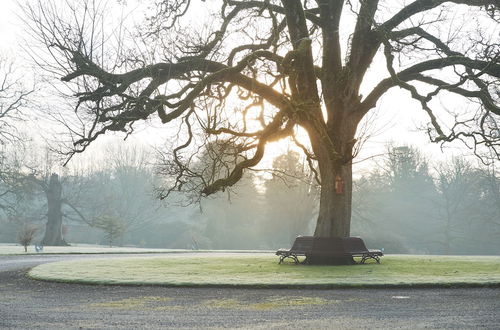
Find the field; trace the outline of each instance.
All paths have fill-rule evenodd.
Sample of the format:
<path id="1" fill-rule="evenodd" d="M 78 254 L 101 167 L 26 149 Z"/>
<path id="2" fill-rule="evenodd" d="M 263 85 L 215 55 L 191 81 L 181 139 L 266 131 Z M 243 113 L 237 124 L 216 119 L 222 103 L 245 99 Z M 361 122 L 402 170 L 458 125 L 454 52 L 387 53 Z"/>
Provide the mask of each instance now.
<path id="1" fill-rule="evenodd" d="M 174 286 L 215 286 L 228 287 L 237 286 L 260 287 L 298 287 L 302 286 L 335 287 L 420 286 L 500 286 L 500 256 L 437 256 L 391 255 L 383 257 L 381 264 L 370 263 L 363 265 L 335 266 L 311 266 L 289 263 L 278 265 L 278 258 L 270 254 L 198 253 L 195 254 L 174 254 L 162 256 L 119 258 L 109 258 L 94 260 L 67 261 L 40 265 L 31 270 L 29 274 L 32 278 L 53 281 L 98 284 L 157 285 Z"/>

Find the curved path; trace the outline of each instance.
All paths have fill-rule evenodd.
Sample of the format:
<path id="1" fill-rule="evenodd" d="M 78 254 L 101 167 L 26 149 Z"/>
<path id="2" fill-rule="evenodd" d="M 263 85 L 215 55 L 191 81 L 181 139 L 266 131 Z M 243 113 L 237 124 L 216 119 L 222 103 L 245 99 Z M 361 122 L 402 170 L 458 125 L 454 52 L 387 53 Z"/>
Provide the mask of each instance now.
<path id="1" fill-rule="evenodd" d="M 500 306 L 500 288 L 421 289 L 343 289 L 337 290 L 291 289 L 239 289 L 108 286 L 95 286 L 41 282 L 28 279 L 25 274 L 29 268 L 42 263 L 80 258 L 103 258 L 111 255 L 34 255 L 30 256 L 0 256 L 0 329 L 98 329 L 119 328 L 123 329 L 142 328 L 158 329 L 231 328 L 284 329 L 401 328 L 405 329 L 426 328 L 476 328 L 497 329 Z"/>

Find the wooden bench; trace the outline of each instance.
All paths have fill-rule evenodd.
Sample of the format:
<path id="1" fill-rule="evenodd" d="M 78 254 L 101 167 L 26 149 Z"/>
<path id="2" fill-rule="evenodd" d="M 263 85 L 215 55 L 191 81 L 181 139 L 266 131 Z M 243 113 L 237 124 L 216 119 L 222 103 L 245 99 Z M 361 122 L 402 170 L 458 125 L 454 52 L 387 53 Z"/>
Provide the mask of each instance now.
<path id="1" fill-rule="evenodd" d="M 280 256 L 279 263 L 280 265 L 284 260 L 286 258 L 290 258 L 294 260 L 297 265 L 299 263 L 298 256 L 306 256 L 307 253 L 311 251 L 314 238 L 313 236 L 298 236 L 295 240 L 293 244 L 291 249 L 279 249 L 276 253 L 276 255 Z"/>
<path id="2" fill-rule="evenodd" d="M 382 251 L 377 249 L 367 249 L 362 239 L 358 237 L 348 237 L 346 238 L 341 238 L 344 242 L 345 249 L 349 252 L 352 257 L 361 257 L 360 264 L 364 264 L 366 260 L 371 259 L 375 260 L 380 265 L 380 257 L 384 255 Z"/>
<path id="3" fill-rule="evenodd" d="M 344 238 L 336 237 L 327 237 L 297 236 L 291 249 L 279 249 L 275 254 L 280 256 L 279 265 L 287 258 L 293 259 L 296 264 L 299 263 L 298 256 L 306 256 L 306 263 L 313 264 L 355 264 L 354 257 L 361 257 L 360 263 L 364 264 L 367 259 L 372 259 L 380 264 L 380 258 L 384 253 L 380 250 L 371 250 L 367 249 L 362 239 L 357 237 L 348 237 Z"/>
<path id="4" fill-rule="evenodd" d="M 356 264 L 353 258 L 346 249 L 343 238 L 337 237 L 314 237 L 313 246 L 311 250 L 306 254 L 306 258 L 305 263 L 309 264 L 326 265 L 343 265 Z"/>

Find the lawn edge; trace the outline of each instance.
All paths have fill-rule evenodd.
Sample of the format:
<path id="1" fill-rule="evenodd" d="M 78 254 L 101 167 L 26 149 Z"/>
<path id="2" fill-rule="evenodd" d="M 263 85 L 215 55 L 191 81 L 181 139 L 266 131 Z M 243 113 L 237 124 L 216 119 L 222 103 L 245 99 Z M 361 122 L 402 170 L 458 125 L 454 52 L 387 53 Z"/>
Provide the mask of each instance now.
<path id="1" fill-rule="evenodd" d="M 500 288 L 500 281 L 496 282 L 459 282 L 437 283 L 403 283 L 363 284 L 357 283 L 347 284 L 349 283 L 337 284 L 334 283 L 328 284 L 261 284 L 235 283 L 231 284 L 227 283 L 201 283 L 189 282 L 179 283 L 157 282 L 116 282 L 101 280 L 67 279 L 49 278 L 41 276 L 31 275 L 31 269 L 25 273 L 27 277 L 33 280 L 45 282 L 68 284 L 74 284 L 96 286 L 119 286 L 140 287 L 144 286 L 157 287 L 188 288 L 231 288 L 254 289 L 348 289 L 374 289 L 395 288 L 447 288 L 451 289 L 458 288 Z"/>
<path id="2" fill-rule="evenodd" d="M 496 278 L 484 280 L 452 279 L 448 282 L 414 282 L 410 280 L 406 281 L 399 279 L 392 282 L 380 283 L 369 282 L 365 283 L 356 282 L 352 283 L 307 283 L 307 281 L 294 283 L 259 283 L 215 281 L 201 283 L 196 281 L 163 281 L 153 282 L 137 280 L 131 281 L 125 281 L 117 279 L 113 280 L 108 280 L 100 278 L 93 279 L 77 278 L 60 278 L 49 273 L 41 273 L 36 274 L 36 268 L 44 265 L 38 265 L 26 271 L 26 276 L 32 280 L 71 284 L 93 285 L 116 286 L 147 286 L 170 287 L 203 288 L 251 288 L 274 289 L 321 289 L 362 288 L 465 288 L 500 287 L 500 280 Z M 61 261 L 57 263 L 69 263 L 72 261 Z M 209 249 L 202 252 L 211 252 Z M 247 253 L 249 251 L 237 251 Z M 262 252 L 268 253 L 266 250 Z M 137 258 L 133 256 L 130 258 Z"/>

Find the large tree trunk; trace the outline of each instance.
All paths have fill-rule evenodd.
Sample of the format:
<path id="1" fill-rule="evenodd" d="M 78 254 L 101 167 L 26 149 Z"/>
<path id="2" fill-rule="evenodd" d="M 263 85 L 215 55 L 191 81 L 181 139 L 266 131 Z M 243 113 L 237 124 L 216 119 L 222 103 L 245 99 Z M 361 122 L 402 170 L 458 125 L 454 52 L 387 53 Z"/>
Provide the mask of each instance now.
<path id="1" fill-rule="evenodd" d="M 320 165 L 321 185 L 320 206 L 318 218 L 314 235 L 317 238 L 319 246 L 322 246 L 318 238 L 331 238 L 335 240 L 339 237 L 350 237 L 350 231 L 351 212 L 352 194 L 352 165 L 351 161 L 345 162 L 341 159 L 337 159 L 332 161 L 326 161 L 319 158 Z M 309 264 L 347 265 L 355 263 L 353 258 L 349 255 L 337 256 L 322 256 L 321 253 L 317 255 L 314 254 L 314 242 L 312 254 L 307 257 L 305 261 Z"/>
<path id="2" fill-rule="evenodd" d="M 342 72 L 340 48 L 335 49 L 338 39 L 334 32 L 339 26 L 342 1 L 324 2 L 320 5 L 322 23 L 331 22 L 331 26 L 325 26 L 325 30 L 332 29 L 325 43 L 323 62 L 323 69 L 321 73 L 322 91 L 325 108 L 322 108 L 320 94 L 317 85 L 317 76 L 309 32 L 301 0 L 282 0 L 290 38 L 294 51 L 288 53 L 283 61 L 284 67 L 291 66 L 286 71 L 289 75 L 289 83 L 295 108 L 291 109 L 290 115 L 308 132 L 314 156 L 318 162 L 321 180 L 321 189 L 320 208 L 317 225 L 314 236 L 321 237 L 346 237 L 350 235 L 352 183 L 352 153 L 357 125 L 362 117 L 358 108 L 360 103 L 356 84 L 353 85 L 349 72 Z M 337 20 L 333 19 L 337 12 Z"/>
<path id="3" fill-rule="evenodd" d="M 352 193 L 352 163 L 342 165 L 331 162 L 321 166 L 321 190 L 319 214 L 315 231 L 313 236 L 326 237 L 348 237 L 350 233 Z"/>
<path id="4" fill-rule="evenodd" d="M 352 158 L 353 146 L 355 142 L 354 136 L 356 130 L 357 122 L 353 120 L 345 120 L 343 125 L 339 127 L 331 127 L 327 138 L 323 135 L 310 130 L 309 133 L 313 149 L 318 161 L 321 183 L 320 205 L 318 218 L 314 236 L 321 237 L 350 237 L 350 232 L 352 193 Z"/>
<path id="5" fill-rule="evenodd" d="M 62 187 L 57 174 L 52 174 L 48 186 L 45 190 L 48 206 L 47 218 L 48 218 L 44 237 L 42 240 L 41 244 L 51 246 L 68 246 L 62 235 Z"/>

